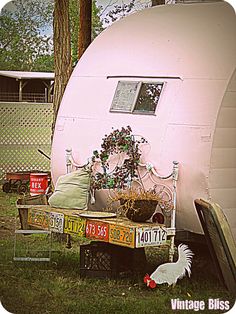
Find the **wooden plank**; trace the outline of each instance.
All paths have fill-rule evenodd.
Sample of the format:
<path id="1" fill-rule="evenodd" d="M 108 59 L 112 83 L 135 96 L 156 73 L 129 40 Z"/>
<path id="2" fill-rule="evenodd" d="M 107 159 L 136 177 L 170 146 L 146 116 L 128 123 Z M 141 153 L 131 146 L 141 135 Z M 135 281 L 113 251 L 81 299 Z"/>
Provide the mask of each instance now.
<path id="1" fill-rule="evenodd" d="M 221 209 L 218 205 L 214 204 L 201 200 L 195 200 L 195 204 L 199 218 L 203 228 L 206 237 L 207 243 L 211 253 L 213 261 L 215 265 L 219 279 L 228 289 L 230 291 L 235 294 L 236 292 L 236 248 L 235 244 L 228 222 Z"/>
<path id="2" fill-rule="evenodd" d="M 17 208 L 20 209 L 24 208 L 25 209 L 36 208 L 43 211 L 45 210 L 46 211 L 50 211 L 51 209 L 52 208 L 48 205 L 32 205 L 34 204 L 30 205 L 26 205 L 22 204 L 24 205 L 17 204 Z"/>
<path id="3" fill-rule="evenodd" d="M 28 208 L 23 208 L 19 209 L 18 207 L 19 217 L 20 217 L 21 229 L 29 229 L 28 220 Z"/>
<path id="4" fill-rule="evenodd" d="M 31 205 L 38 206 L 40 203 L 40 206 L 48 206 L 47 197 L 46 195 L 40 194 L 42 195 L 28 196 L 24 197 L 17 200 L 17 207 L 20 208 L 29 208 L 27 207 Z"/>

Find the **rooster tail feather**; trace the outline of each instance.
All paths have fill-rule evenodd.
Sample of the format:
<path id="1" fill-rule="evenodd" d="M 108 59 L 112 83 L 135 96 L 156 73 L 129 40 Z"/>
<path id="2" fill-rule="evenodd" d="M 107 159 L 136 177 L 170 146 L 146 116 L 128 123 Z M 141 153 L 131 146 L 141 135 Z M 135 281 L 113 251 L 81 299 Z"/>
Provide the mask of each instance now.
<path id="1" fill-rule="evenodd" d="M 178 259 L 177 263 L 181 263 L 183 265 L 184 269 L 184 273 L 182 275 L 184 276 L 185 271 L 187 271 L 189 278 L 191 274 L 191 266 L 192 260 L 194 253 L 189 249 L 187 245 L 183 244 L 180 244 L 178 247 Z"/>

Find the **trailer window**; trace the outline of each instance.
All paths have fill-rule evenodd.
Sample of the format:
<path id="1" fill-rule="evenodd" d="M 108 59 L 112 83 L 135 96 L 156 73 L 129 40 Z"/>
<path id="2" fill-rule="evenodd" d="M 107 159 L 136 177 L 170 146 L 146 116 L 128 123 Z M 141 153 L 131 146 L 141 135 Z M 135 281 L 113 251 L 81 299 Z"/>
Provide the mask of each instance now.
<path id="1" fill-rule="evenodd" d="M 119 81 L 115 92 L 110 111 L 119 112 L 124 112 L 146 114 L 154 114 L 158 103 L 163 86 L 163 83 L 138 82 L 124 81 Z"/>

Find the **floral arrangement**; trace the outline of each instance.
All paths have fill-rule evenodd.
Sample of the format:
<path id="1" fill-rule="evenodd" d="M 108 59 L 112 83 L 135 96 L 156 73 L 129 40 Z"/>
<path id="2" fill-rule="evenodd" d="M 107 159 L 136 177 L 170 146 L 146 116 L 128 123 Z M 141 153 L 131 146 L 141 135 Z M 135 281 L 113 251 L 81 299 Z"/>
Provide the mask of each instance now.
<path id="1" fill-rule="evenodd" d="M 109 135 L 105 135 L 102 143 L 100 153 L 96 149 L 93 153 L 92 160 L 93 165 L 97 162 L 99 162 L 102 168 L 103 172 L 98 172 L 92 173 L 91 178 L 91 188 L 95 190 L 104 189 L 123 189 L 131 184 L 132 180 L 137 177 L 137 169 L 140 159 L 141 154 L 140 152 L 139 145 L 142 141 L 143 144 L 146 140 L 143 138 L 139 141 L 135 139 L 130 126 L 125 127 L 127 128 L 122 127 L 121 130 L 116 129 L 112 131 Z M 118 153 L 125 153 L 125 159 L 122 165 L 117 165 L 113 171 L 109 173 L 109 160 L 110 156 Z"/>
<path id="2" fill-rule="evenodd" d="M 157 204 L 166 208 L 171 208 L 172 202 L 163 200 L 161 191 L 157 192 L 155 188 L 146 191 L 138 172 L 138 166 L 140 162 L 141 153 L 140 146 L 141 143 L 148 143 L 143 137 L 139 140 L 135 139 L 130 126 L 125 127 L 127 128 L 122 127 L 121 130 L 115 129 L 109 135 L 105 135 L 102 142 L 100 151 L 95 150 L 92 157 L 91 186 L 92 190 L 108 189 L 113 191 L 112 196 L 110 194 L 110 203 L 107 210 L 111 209 L 113 203 L 119 201 L 120 204 L 117 209 L 118 213 L 126 215 L 130 219 L 136 221 L 144 221 L 150 218 L 156 209 Z M 110 156 L 124 153 L 124 162 L 120 165 L 116 165 L 114 169 L 110 172 Z M 140 182 L 142 188 L 136 189 L 132 188 L 132 183 L 136 180 Z M 102 171 L 94 171 L 93 167 L 94 167 L 96 163 L 100 164 Z"/>

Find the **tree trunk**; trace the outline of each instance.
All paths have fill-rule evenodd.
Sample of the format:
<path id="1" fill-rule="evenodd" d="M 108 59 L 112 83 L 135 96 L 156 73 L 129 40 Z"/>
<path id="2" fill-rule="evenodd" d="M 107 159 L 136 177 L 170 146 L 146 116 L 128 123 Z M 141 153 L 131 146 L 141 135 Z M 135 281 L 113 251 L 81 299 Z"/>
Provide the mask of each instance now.
<path id="1" fill-rule="evenodd" d="M 54 3 L 53 37 L 54 47 L 55 78 L 54 85 L 54 93 L 53 106 L 54 112 L 53 127 L 54 131 L 55 123 L 58 111 L 64 92 L 66 86 L 72 71 L 71 43 L 70 29 L 69 20 L 69 0 L 55 0 Z"/>
<path id="2" fill-rule="evenodd" d="M 92 21 L 92 0 L 79 0 L 80 2 L 80 8 L 79 31 L 78 50 L 78 59 L 79 59 L 90 44 L 91 43 Z"/>
<path id="3" fill-rule="evenodd" d="M 165 0 L 152 0 L 152 6 L 162 5 L 165 4 Z"/>

